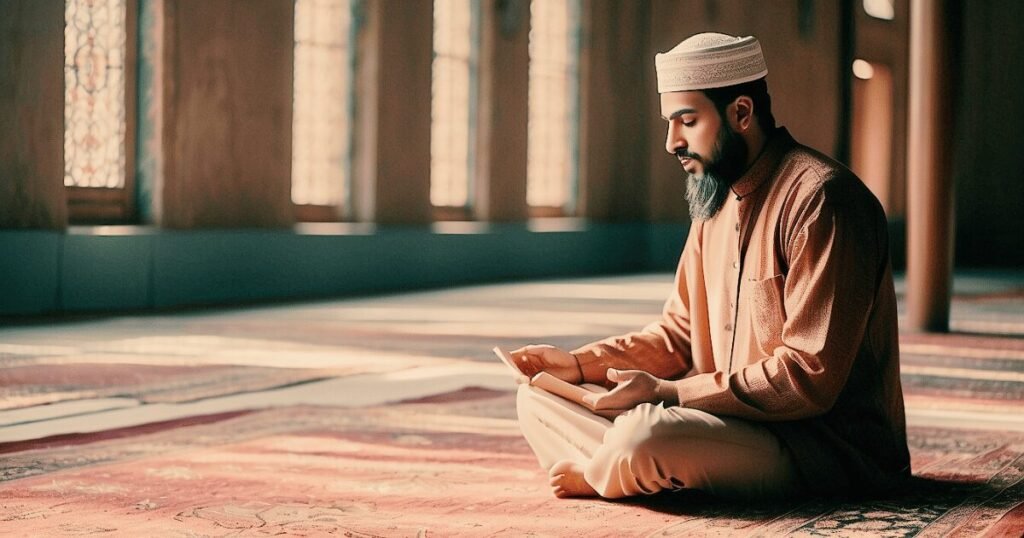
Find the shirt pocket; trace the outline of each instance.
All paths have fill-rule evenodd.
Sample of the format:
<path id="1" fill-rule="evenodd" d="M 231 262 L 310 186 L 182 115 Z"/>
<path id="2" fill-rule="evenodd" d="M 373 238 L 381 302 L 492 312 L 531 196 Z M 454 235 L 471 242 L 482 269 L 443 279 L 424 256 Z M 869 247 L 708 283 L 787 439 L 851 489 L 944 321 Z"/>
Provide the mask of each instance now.
<path id="1" fill-rule="evenodd" d="M 754 336 L 759 350 L 766 355 L 773 355 L 776 348 L 783 345 L 782 336 L 782 331 L 786 316 L 783 299 L 784 295 L 785 276 L 781 274 L 769 278 L 760 280 L 754 280 L 750 283 L 752 288 L 750 310 Z"/>

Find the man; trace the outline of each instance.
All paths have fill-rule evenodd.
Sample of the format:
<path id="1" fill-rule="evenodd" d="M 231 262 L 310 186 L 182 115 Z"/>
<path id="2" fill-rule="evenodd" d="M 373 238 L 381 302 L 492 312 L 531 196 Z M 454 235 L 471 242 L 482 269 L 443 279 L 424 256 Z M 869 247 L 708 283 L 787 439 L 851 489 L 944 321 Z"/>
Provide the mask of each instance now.
<path id="1" fill-rule="evenodd" d="M 549 475 L 555 496 L 623 497 L 691 487 L 724 496 L 756 498 L 809 494 L 852 494 L 882 491 L 910 474 L 898 360 L 897 316 L 885 216 L 877 200 L 850 171 L 822 154 L 796 143 L 784 128 L 776 128 L 765 81 L 767 70 L 758 40 L 704 32 L 655 57 L 662 114 L 668 125 L 666 150 L 677 157 L 688 176 L 686 193 L 692 224 L 661 319 L 639 331 L 589 344 L 570 353 L 550 346 L 529 345 L 511 354 L 527 376 L 543 370 L 569 382 L 604 385 L 592 398 L 597 414 L 525 384 L 518 391 L 518 412 L 523 433 Z"/>

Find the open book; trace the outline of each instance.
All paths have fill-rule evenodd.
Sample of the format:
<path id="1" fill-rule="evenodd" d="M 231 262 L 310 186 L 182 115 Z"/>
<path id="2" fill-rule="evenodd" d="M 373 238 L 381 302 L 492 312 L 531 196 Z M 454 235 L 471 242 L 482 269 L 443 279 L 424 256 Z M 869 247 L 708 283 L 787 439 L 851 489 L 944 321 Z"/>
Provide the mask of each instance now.
<path id="1" fill-rule="evenodd" d="M 496 346 L 493 351 L 511 370 L 517 379 L 578 404 L 592 411 L 596 409 L 583 397 L 595 393 L 589 390 L 583 386 L 572 384 L 556 377 L 546 372 L 540 372 L 528 380 L 524 380 L 527 376 L 514 364 L 511 356 L 504 350 Z"/>

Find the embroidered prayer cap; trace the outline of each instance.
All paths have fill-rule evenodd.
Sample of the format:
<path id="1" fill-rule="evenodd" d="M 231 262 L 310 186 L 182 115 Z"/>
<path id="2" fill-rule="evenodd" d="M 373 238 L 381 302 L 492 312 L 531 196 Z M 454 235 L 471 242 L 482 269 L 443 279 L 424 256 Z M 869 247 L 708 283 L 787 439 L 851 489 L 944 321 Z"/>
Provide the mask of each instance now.
<path id="1" fill-rule="evenodd" d="M 767 69 L 759 42 L 754 36 L 739 37 L 710 32 L 692 35 L 667 52 L 657 54 L 655 59 L 659 94 L 667 92 L 697 90 L 731 86 L 756 80 L 767 75 Z"/>

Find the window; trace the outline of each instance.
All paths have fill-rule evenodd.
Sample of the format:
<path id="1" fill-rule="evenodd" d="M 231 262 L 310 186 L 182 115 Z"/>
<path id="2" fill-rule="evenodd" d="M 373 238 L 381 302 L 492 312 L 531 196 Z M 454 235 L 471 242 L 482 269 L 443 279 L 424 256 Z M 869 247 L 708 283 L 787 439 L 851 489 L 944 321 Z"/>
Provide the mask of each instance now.
<path id="1" fill-rule="evenodd" d="M 130 140 L 134 133 L 134 115 L 135 3 L 122 0 L 66 0 L 65 5 L 65 40 L 64 183 L 68 191 L 70 217 L 73 222 L 123 222 L 129 219 L 133 211 L 132 194 L 134 157 Z"/>
<path id="2" fill-rule="evenodd" d="M 531 30 L 529 36 L 529 97 L 527 187 L 527 201 L 533 216 L 552 216 L 570 214 L 574 211 L 578 162 L 577 140 L 578 110 L 578 68 L 579 0 L 532 0 L 531 5 Z"/>
<path id="3" fill-rule="evenodd" d="M 434 17 L 431 120 L 431 180 L 430 197 L 440 219 L 468 217 L 471 194 L 471 127 L 475 102 L 472 90 L 476 73 L 475 21 L 478 7 L 469 0 L 434 0 Z"/>
<path id="4" fill-rule="evenodd" d="M 295 35 L 292 200 L 296 205 L 298 220 L 311 221 L 339 220 L 345 213 L 348 203 L 350 129 L 351 64 L 349 60 L 351 16 L 349 0 L 295 0 Z"/>

